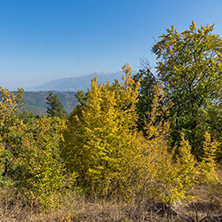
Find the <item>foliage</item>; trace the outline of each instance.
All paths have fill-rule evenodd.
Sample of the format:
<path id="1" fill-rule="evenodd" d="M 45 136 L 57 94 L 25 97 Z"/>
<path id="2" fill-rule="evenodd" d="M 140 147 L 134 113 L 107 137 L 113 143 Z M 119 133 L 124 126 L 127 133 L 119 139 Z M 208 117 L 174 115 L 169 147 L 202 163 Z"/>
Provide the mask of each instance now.
<path id="1" fill-rule="evenodd" d="M 87 93 L 84 93 L 84 91 L 78 90 L 76 94 L 75 92 L 75 96 L 81 106 L 83 106 L 87 105 Z"/>
<path id="2" fill-rule="evenodd" d="M 7 176 L 9 170 L 12 169 L 14 164 L 16 160 L 15 160 L 19 153 L 22 152 L 21 147 L 21 142 L 23 134 L 22 133 L 22 122 L 18 117 L 18 104 L 22 101 L 22 97 L 23 91 L 20 89 L 18 89 L 17 96 L 13 95 L 9 90 L 5 90 L 2 88 L 0 88 L 0 144 L 0 173 L 1 171 L 3 177 Z"/>
<path id="3" fill-rule="evenodd" d="M 140 139 L 140 149 L 138 154 L 134 157 L 133 161 L 136 161 L 134 172 L 136 172 L 134 176 L 128 179 L 128 182 L 134 184 L 133 192 L 139 197 L 145 197 L 149 199 L 156 199 L 168 205 L 170 205 L 179 200 L 188 199 L 187 192 L 194 187 L 195 184 L 198 183 L 198 174 L 199 168 L 196 166 L 197 162 L 191 152 L 191 148 L 189 144 L 182 135 L 182 142 L 179 148 L 179 154 L 176 159 L 174 151 L 170 152 L 170 126 L 169 122 L 164 120 L 164 116 L 169 114 L 167 107 L 162 105 L 161 102 L 164 98 L 163 87 L 159 87 L 158 82 L 155 88 L 153 103 L 151 112 L 146 114 L 149 116 L 150 121 L 145 124 L 146 133 L 145 137 L 141 136 Z"/>
<path id="4" fill-rule="evenodd" d="M 138 100 L 137 107 L 137 111 L 139 116 L 138 121 L 138 129 L 144 131 L 145 122 L 149 122 L 149 118 L 148 117 L 147 112 L 151 112 L 153 97 L 154 97 L 153 92 L 154 94 L 154 87 L 157 82 L 157 81 L 153 73 L 151 72 L 150 67 L 147 67 L 143 69 L 140 69 L 138 73 L 133 76 L 133 78 L 136 84 L 139 80 L 140 82 L 140 86 Z"/>
<path id="5" fill-rule="evenodd" d="M 94 190 L 101 194 L 106 194 L 120 188 L 125 189 L 125 182 L 122 176 L 128 171 L 127 162 L 135 156 L 136 148 L 136 119 L 137 121 L 136 105 L 138 94 L 139 83 L 135 87 L 131 74 L 131 70 L 127 65 L 123 67 L 126 75 L 122 77 L 124 83 L 120 84 L 117 80 L 112 84 L 100 84 L 98 87 L 96 78 L 92 80 L 91 87 L 88 91 L 87 96 L 88 104 L 84 106 L 78 106 L 71 114 L 67 125 L 67 129 L 63 132 L 64 141 L 62 145 L 62 156 L 67 166 L 68 170 L 77 172 L 79 185 L 84 187 L 89 190 Z"/>
<path id="6" fill-rule="evenodd" d="M 117 193 L 119 197 L 132 197 L 154 199 L 158 200 L 168 205 L 172 204 L 176 201 L 191 198 L 186 194 L 197 184 L 204 180 L 208 180 L 210 175 L 212 175 L 212 171 L 208 169 L 209 175 L 203 173 L 206 165 L 204 162 L 200 165 L 192 154 L 189 142 L 184 138 L 184 134 L 181 135 L 181 142 L 176 155 L 174 151 L 170 152 L 170 122 L 165 120 L 166 116 L 170 115 L 168 107 L 162 104 L 165 95 L 160 83 L 155 84 L 151 111 L 146 114 L 149 120 L 145 124 L 145 136 L 141 133 L 137 132 L 136 125 L 138 116 L 136 112 L 136 104 L 138 96 L 139 84 L 136 84 L 130 77 L 130 70 L 125 66 L 126 77 L 121 86 L 117 81 L 111 85 L 97 85 L 96 79 L 92 80 L 92 84 L 87 96 L 88 104 L 83 106 L 78 106 L 70 116 L 66 128 L 63 133 L 62 156 L 69 171 L 78 173 L 77 183 L 86 191 L 106 195 Z"/>
<path id="7" fill-rule="evenodd" d="M 162 88 L 158 82 L 154 88 L 154 94 L 151 111 L 147 113 L 147 115 L 150 121 L 145 123 L 145 128 L 146 132 L 145 136 L 141 135 L 137 135 L 139 138 L 139 143 L 135 157 L 128 161 L 127 167 L 130 169 L 125 174 L 128 190 L 129 190 L 140 199 L 145 197 L 152 200 L 153 199 L 159 200 L 167 205 L 171 205 L 177 201 L 182 200 L 188 200 L 193 197 L 188 195 L 188 194 L 197 184 L 210 181 L 215 182 L 216 176 L 215 153 L 219 144 L 216 142 L 211 142 L 208 132 L 205 135 L 204 146 L 204 157 L 203 161 L 199 163 L 191 152 L 191 147 L 183 132 L 181 135 L 181 141 L 176 154 L 174 147 L 173 151 L 170 147 L 170 122 L 164 119 L 169 115 L 170 115 L 169 108 L 161 103 L 164 101 L 165 94 Z"/>
<path id="8" fill-rule="evenodd" d="M 222 105 L 221 101 L 217 101 L 219 102 L 215 102 L 212 104 L 208 104 L 206 109 L 203 109 L 199 110 L 197 117 L 197 122 L 198 124 L 195 130 L 195 134 L 199 139 L 205 137 L 205 133 L 206 131 L 210 133 L 210 137 L 215 141 L 219 141 L 220 143 L 218 146 L 217 152 L 215 153 L 217 161 L 221 161 L 222 157 L 222 151 L 221 147 L 222 137 L 221 131 L 222 133 Z M 202 149 L 202 152 L 204 156 L 204 149 Z"/>
<path id="9" fill-rule="evenodd" d="M 209 133 L 207 131 L 204 136 L 205 137 L 205 141 L 203 143 L 203 148 L 204 154 L 202 158 L 201 168 L 203 175 L 209 179 L 210 181 L 214 181 L 217 180 L 216 167 L 216 156 L 217 150 L 220 144 L 218 141 L 211 141 L 211 137 Z"/>
<path id="10" fill-rule="evenodd" d="M 13 178 L 17 187 L 19 192 L 26 196 L 28 198 L 32 200 L 37 200 L 47 205 L 53 203 L 53 194 L 62 194 L 62 190 L 65 186 L 64 173 L 64 167 L 61 161 L 59 147 L 60 135 L 59 131 L 63 124 L 59 118 L 50 118 L 43 116 L 38 119 L 34 119 L 24 127 L 26 132 L 23 138 L 22 144 L 24 147 L 23 151 L 19 157 L 19 163 L 16 170 L 16 173 Z"/>
<path id="11" fill-rule="evenodd" d="M 193 21 L 190 28 L 182 33 L 178 33 L 174 26 L 166 30 L 167 33 L 160 36 L 160 41 L 153 46 L 153 51 L 157 56 L 157 72 L 160 78 L 164 83 L 167 94 L 167 98 L 173 102 L 171 112 L 172 122 L 171 120 L 172 134 L 174 144 L 178 144 L 180 140 L 180 132 L 184 132 L 191 144 L 196 157 L 202 155 L 203 153 L 199 146 L 201 144 L 204 133 L 204 129 L 201 131 L 202 136 L 198 135 L 196 131 L 200 132 L 197 128 L 205 124 L 201 119 L 197 120 L 198 113 L 202 110 L 208 112 L 208 105 L 220 101 L 221 94 L 222 74 L 222 68 L 221 64 L 222 60 L 222 41 L 219 35 L 212 34 L 215 25 L 202 26 L 198 29 Z"/>
<path id="12" fill-rule="evenodd" d="M 51 117 L 55 117 L 56 116 L 62 118 L 63 118 L 68 115 L 67 114 L 62 104 L 59 100 L 57 95 L 52 93 L 53 92 L 49 92 L 49 94 L 46 98 L 47 102 L 46 103 L 48 104 L 47 111 L 46 110 L 47 114 Z"/>
<path id="13" fill-rule="evenodd" d="M 58 148 L 61 135 L 59 131 L 63 124 L 62 120 L 58 118 L 49 118 L 44 116 L 40 118 L 35 118 L 32 113 L 19 111 L 19 104 L 22 99 L 22 90 L 19 89 L 16 96 L 8 91 L 1 88 L 0 119 L 0 159 L 2 176 L 1 177 L 1 185 L 5 187 L 7 186 L 8 182 L 16 187 L 18 192 L 29 198 L 37 200 L 45 204 L 49 204 L 52 203 L 52 195 L 56 193 L 61 193 L 61 190 L 64 186 L 64 175 L 63 177 L 64 165 L 61 163 L 59 147 Z"/>

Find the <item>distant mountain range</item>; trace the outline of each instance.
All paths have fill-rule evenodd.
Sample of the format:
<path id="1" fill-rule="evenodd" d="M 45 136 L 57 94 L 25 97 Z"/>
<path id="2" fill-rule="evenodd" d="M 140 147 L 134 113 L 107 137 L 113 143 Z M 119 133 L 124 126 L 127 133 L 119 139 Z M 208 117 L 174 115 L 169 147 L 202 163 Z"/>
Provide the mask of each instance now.
<path id="1" fill-rule="evenodd" d="M 35 87 L 29 89 L 28 91 L 48 91 L 53 90 L 62 92 L 73 91 L 71 92 L 76 92 L 79 90 L 87 91 L 91 84 L 91 79 L 95 78 L 97 75 L 98 81 L 98 83 L 106 83 L 106 81 L 110 82 L 111 83 L 115 79 L 121 81 L 121 79 L 123 74 L 122 70 L 118 72 L 112 73 L 95 73 L 83 76 L 66 78 L 59 79 L 45 83 L 45 84 Z"/>
<path id="2" fill-rule="evenodd" d="M 41 115 L 46 113 L 47 106 L 46 102 L 46 98 L 50 91 L 57 95 L 59 99 L 64 106 L 64 109 L 69 113 L 75 108 L 78 103 L 74 92 L 77 92 L 78 90 L 82 90 L 86 92 L 88 88 L 90 88 L 91 83 L 91 79 L 95 78 L 97 75 L 98 83 L 106 83 L 106 81 L 112 83 L 116 79 L 122 82 L 121 77 L 122 79 L 123 72 L 119 72 L 111 73 L 95 73 L 83 76 L 78 77 L 64 78 L 48 82 L 42 85 L 25 90 L 23 97 L 24 103 L 24 109 L 33 112 L 34 115 Z M 133 72 L 134 75 L 137 72 Z M 17 94 L 15 91 L 13 93 Z"/>

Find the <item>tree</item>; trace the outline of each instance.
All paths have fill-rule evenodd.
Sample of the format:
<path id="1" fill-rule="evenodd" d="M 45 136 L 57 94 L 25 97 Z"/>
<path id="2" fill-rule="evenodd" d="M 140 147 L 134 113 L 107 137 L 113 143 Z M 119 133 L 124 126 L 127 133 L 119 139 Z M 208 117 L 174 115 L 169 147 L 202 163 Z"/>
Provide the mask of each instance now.
<path id="1" fill-rule="evenodd" d="M 83 106 L 87 105 L 87 93 L 83 93 L 85 92 L 81 90 L 78 90 L 75 94 L 75 96 L 81 106 Z"/>
<path id="2" fill-rule="evenodd" d="M 140 82 L 140 86 L 137 106 L 137 111 L 139 116 L 138 121 L 138 129 L 144 131 L 145 133 L 144 127 L 146 123 L 145 122 L 149 121 L 148 114 L 150 112 L 151 112 L 153 97 L 154 99 L 154 87 L 157 82 L 156 78 L 152 72 L 149 66 L 148 66 L 143 69 L 140 69 L 138 73 L 133 76 L 133 78 L 136 84 L 139 80 Z"/>
<path id="3" fill-rule="evenodd" d="M 160 36 L 160 41 L 155 44 L 152 49 L 156 55 L 158 60 L 156 69 L 159 78 L 163 81 L 167 95 L 167 100 L 173 102 L 173 105 L 171 109 L 171 115 L 172 119 L 171 123 L 172 129 L 173 144 L 179 144 L 180 138 L 180 132 L 183 131 L 193 147 L 193 151 L 197 156 L 202 154 L 203 151 L 200 145 L 206 128 L 209 128 L 203 120 L 199 117 L 201 112 L 208 112 L 208 107 L 219 102 L 221 103 L 222 81 L 222 39 L 217 35 L 212 33 L 214 25 L 201 26 L 198 30 L 193 20 L 189 30 L 179 33 L 173 26 Z"/>
<path id="4" fill-rule="evenodd" d="M 87 98 L 88 103 L 82 106 L 78 105 L 74 111 L 70 114 L 67 126 L 63 133 L 62 156 L 66 164 L 67 169 L 72 172 L 77 172 L 77 176 L 78 185 L 91 192 L 92 189 L 100 194 L 105 194 L 122 189 L 125 190 L 126 177 L 125 176 L 129 170 L 128 162 L 134 158 L 136 154 L 137 139 L 136 134 L 136 124 L 137 118 L 136 105 L 138 94 L 139 83 L 135 85 L 131 75 L 131 69 L 127 65 L 123 68 L 126 74 L 122 77 L 124 83 L 120 84 L 117 80 L 112 84 L 103 84 L 97 85 L 97 78 L 93 79 L 91 83 L 91 89 L 88 89 Z"/>
<path id="5" fill-rule="evenodd" d="M 1 166 L 0 171 L 2 171 L 2 177 L 8 176 L 8 171 L 14 167 L 12 166 L 16 163 L 16 158 L 22 150 L 21 144 L 23 135 L 23 121 L 19 119 L 18 114 L 19 109 L 19 105 L 22 101 L 23 90 L 18 88 L 17 95 L 12 94 L 9 90 L 0 87 L 0 162 Z"/>
<path id="6" fill-rule="evenodd" d="M 215 159 L 215 153 L 219 144 L 217 141 L 212 142 L 209 134 L 205 133 L 203 145 L 204 154 L 201 162 L 198 162 L 195 157 L 191 152 L 191 147 L 188 140 L 185 139 L 183 133 L 181 133 L 181 140 L 176 154 L 174 148 L 170 153 L 170 126 L 169 121 L 162 117 L 166 117 L 170 114 L 168 109 L 167 104 L 162 104 L 165 94 L 163 91 L 163 86 L 157 83 L 154 87 L 153 93 L 153 98 L 151 112 L 147 114 L 149 121 L 145 123 L 145 127 L 146 132 L 144 136 L 138 135 L 140 139 L 140 145 L 132 161 L 130 161 L 128 166 L 132 166 L 130 177 L 127 177 L 128 184 L 133 187 L 135 193 L 138 198 L 155 199 L 160 201 L 169 206 L 179 200 L 190 199 L 189 192 L 198 184 L 203 182 L 206 183 L 210 182 L 215 184 L 217 177 Z"/>
<path id="7" fill-rule="evenodd" d="M 46 103 L 49 105 L 46 112 L 47 112 L 49 116 L 53 117 L 57 116 L 61 118 L 63 118 L 68 115 L 67 114 L 65 110 L 64 111 L 64 106 L 62 104 L 59 100 L 57 95 L 52 93 L 53 92 L 49 92 L 49 94 L 46 99 L 47 101 Z"/>
<path id="8" fill-rule="evenodd" d="M 65 182 L 64 165 L 62 162 L 60 155 L 59 143 L 61 138 L 61 129 L 64 123 L 64 120 L 62 120 L 58 117 L 52 117 L 43 116 L 39 118 L 34 118 L 29 121 L 25 126 L 25 133 L 23 136 L 21 145 L 23 148 L 23 152 L 19 154 L 18 159 L 18 163 L 16 169 L 16 174 L 13 175 L 12 178 L 17 189 L 23 196 L 29 200 L 36 200 L 41 203 L 45 205 L 49 205 L 53 204 L 56 199 L 55 194 L 59 195 L 63 194 L 64 188 L 67 184 Z"/>

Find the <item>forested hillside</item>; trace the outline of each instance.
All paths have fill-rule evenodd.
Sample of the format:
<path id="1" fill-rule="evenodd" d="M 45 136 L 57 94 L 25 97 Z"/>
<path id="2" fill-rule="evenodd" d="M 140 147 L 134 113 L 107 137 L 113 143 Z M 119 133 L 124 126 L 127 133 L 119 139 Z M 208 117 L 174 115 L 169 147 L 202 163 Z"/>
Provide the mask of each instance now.
<path id="1" fill-rule="evenodd" d="M 24 103 L 24 109 L 28 111 L 33 112 L 34 115 L 41 115 L 46 114 L 47 106 L 46 102 L 46 98 L 49 94 L 49 92 L 47 91 L 32 92 L 24 91 L 23 97 Z M 76 98 L 75 97 L 75 93 L 73 92 L 62 92 L 50 91 L 57 95 L 59 99 L 63 105 L 65 110 L 67 113 L 71 113 L 78 103 Z M 15 92 L 11 92 L 15 94 L 17 93 Z"/>

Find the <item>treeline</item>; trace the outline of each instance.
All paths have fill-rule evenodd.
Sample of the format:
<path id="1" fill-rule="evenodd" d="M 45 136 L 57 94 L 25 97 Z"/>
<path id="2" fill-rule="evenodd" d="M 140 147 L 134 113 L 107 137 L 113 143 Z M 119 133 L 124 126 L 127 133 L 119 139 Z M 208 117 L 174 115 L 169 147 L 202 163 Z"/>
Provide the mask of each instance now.
<path id="1" fill-rule="evenodd" d="M 0 118 L 0 165 L 1 176 L 0 181 L 1 189 L 9 188 L 14 190 L 20 197 L 29 202 L 36 201 L 46 206 L 52 205 L 68 192 L 81 192 L 87 195 L 95 195 L 101 198 L 108 198 L 116 196 L 121 200 L 127 201 L 133 198 L 139 199 L 143 198 L 160 201 L 166 205 L 171 206 L 177 201 L 187 200 L 191 198 L 190 191 L 200 184 L 220 184 L 220 179 L 217 173 L 221 158 L 221 141 L 222 113 L 221 109 L 222 53 L 222 40 L 218 35 L 212 34 L 213 26 L 202 26 L 198 30 L 193 22 L 189 29 L 179 34 L 173 26 L 160 36 L 160 41 L 153 46 L 153 51 L 157 56 L 156 76 L 152 73 L 149 67 L 140 70 L 138 74 L 132 76 L 130 66 L 124 65 L 122 83 L 117 82 L 97 85 L 97 78 L 91 80 L 91 87 L 87 93 L 80 91 L 76 94 L 79 104 L 69 116 L 64 110 L 62 105 L 55 94 L 50 93 L 47 98 L 47 115 L 35 116 L 27 112 L 21 112 L 19 107 L 22 100 L 22 91 L 18 89 L 17 96 L 1 88 Z"/>

